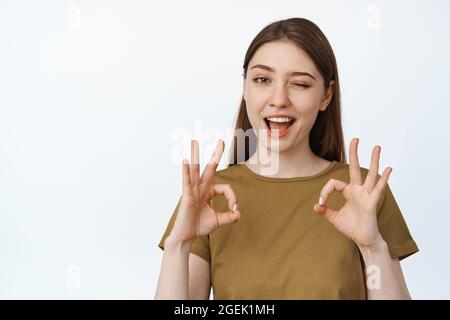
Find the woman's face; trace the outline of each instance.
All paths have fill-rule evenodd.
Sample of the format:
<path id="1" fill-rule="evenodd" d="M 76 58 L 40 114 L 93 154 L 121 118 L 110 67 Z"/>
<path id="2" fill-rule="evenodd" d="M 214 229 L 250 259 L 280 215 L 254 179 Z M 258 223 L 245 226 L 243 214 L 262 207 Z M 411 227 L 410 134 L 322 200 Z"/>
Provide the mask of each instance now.
<path id="1" fill-rule="evenodd" d="M 330 84 L 329 90 L 325 91 L 323 78 L 313 62 L 306 52 L 291 43 L 278 41 L 263 44 L 255 53 L 249 63 L 243 89 L 249 120 L 259 140 L 268 150 L 272 150 L 271 143 L 277 141 L 277 151 L 282 152 L 295 147 L 303 140 L 309 137 L 309 133 L 315 122 L 319 110 L 325 110 L 331 100 L 334 81 Z M 261 139 L 261 135 L 265 135 L 265 139 Z"/>

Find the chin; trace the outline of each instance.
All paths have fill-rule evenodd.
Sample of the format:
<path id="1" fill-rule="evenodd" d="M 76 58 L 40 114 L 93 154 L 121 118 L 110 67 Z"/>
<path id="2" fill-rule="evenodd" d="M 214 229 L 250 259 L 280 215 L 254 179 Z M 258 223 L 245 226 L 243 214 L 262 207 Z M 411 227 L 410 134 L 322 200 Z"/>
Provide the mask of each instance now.
<path id="1" fill-rule="evenodd" d="M 268 151 L 276 153 L 281 153 L 286 151 L 290 149 L 291 149 L 291 144 L 289 144 L 285 142 L 281 142 L 278 147 L 272 147 L 269 142 L 269 145 L 264 145 L 264 146 Z"/>
<path id="2" fill-rule="evenodd" d="M 279 153 L 284 152 L 290 149 L 294 146 L 295 139 L 292 138 L 292 136 L 288 138 L 284 137 L 280 138 L 267 136 L 267 140 L 263 140 L 261 141 L 261 145 L 271 152 L 275 152 Z"/>

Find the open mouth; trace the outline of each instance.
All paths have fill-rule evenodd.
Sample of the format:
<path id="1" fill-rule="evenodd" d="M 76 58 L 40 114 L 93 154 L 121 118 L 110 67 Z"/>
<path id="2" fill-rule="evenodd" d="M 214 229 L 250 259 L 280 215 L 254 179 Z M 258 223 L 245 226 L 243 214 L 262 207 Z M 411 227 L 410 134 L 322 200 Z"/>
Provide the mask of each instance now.
<path id="1" fill-rule="evenodd" d="M 297 119 L 295 119 L 291 117 L 265 117 L 264 120 L 267 126 L 268 132 L 271 137 L 282 137 L 286 135 L 289 131 L 289 129 L 296 120 Z"/>

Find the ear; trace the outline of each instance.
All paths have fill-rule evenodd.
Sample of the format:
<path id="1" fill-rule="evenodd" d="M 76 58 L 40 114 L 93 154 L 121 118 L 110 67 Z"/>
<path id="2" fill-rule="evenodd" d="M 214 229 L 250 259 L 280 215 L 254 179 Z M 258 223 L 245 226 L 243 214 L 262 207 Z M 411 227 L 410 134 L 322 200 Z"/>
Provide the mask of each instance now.
<path id="1" fill-rule="evenodd" d="M 335 80 L 331 80 L 333 81 L 330 81 L 329 85 L 322 100 L 319 110 L 321 111 L 325 111 L 330 103 L 333 96 L 335 84 Z"/>

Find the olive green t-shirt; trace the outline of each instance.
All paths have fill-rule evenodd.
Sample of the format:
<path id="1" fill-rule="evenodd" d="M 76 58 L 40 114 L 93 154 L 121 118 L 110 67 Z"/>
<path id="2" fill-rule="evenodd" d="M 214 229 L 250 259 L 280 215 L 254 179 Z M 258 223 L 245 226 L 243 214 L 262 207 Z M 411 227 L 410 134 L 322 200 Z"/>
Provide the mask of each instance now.
<path id="1" fill-rule="evenodd" d="M 210 263 L 211 277 L 214 299 L 367 299 L 363 260 L 356 243 L 341 233 L 324 217 L 314 212 L 313 207 L 318 201 L 321 189 L 329 179 L 334 178 L 349 183 L 349 165 L 333 160 L 327 168 L 312 176 L 287 178 L 277 178 L 260 175 L 252 171 L 243 163 L 237 164 L 216 172 L 213 184 L 230 184 L 235 192 L 241 217 L 236 223 L 222 226 L 207 235 L 198 238 L 192 243 L 191 252 L 203 258 Z M 418 251 L 418 248 L 410 233 L 388 183 L 378 204 L 378 228 L 387 244 L 391 257 L 402 259 Z M 341 192 L 332 192 L 326 202 L 329 207 L 338 210 L 344 205 L 345 200 Z M 180 203 L 180 198 L 158 246 L 162 249 L 166 238 L 172 229 Z M 211 203 L 216 210 L 224 212 L 229 211 L 225 196 L 216 196 Z M 369 169 L 361 168 L 363 183 Z"/>

